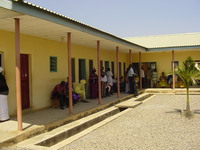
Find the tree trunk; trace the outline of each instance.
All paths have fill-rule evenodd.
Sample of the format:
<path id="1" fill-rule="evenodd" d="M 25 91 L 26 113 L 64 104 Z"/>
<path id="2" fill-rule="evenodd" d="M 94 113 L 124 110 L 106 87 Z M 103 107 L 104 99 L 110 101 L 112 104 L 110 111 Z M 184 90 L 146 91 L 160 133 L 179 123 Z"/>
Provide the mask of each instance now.
<path id="1" fill-rule="evenodd" d="M 187 94 L 186 107 L 186 111 L 189 112 L 190 112 L 190 107 L 189 94 L 189 87 L 185 88 L 187 89 Z"/>

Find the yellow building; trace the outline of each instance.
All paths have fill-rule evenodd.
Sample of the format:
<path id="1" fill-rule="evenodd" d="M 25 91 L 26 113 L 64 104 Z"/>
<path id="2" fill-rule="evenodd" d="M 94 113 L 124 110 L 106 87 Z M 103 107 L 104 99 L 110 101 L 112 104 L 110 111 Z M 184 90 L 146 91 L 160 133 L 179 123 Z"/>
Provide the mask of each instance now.
<path id="1" fill-rule="evenodd" d="M 157 70 L 160 76 L 161 72 L 165 72 L 166 74 L 172 72 L 172 59 L 174 58 L 175 65 L 181 65 L 184 60 L 189 56 L 190 56 L 198 63 L 200 63 L 200 33 L 187 33 L 185 34 L 164 35 L 157 36 L 137 37 L 132 37 L 126 38 L 126 40 L 145 47 L 148 48 L 146 52 L 142 54 L 141 59 L 142 62 L 156 62 Z M 137 53 L 135 57 L 133 55 L 133 62 L 138 62 L 138 55 Z M 174 52 L 174 57 L 173 54 L 173 50 Z"/>
<path id="2" fill-rule="evenodd" d="M 119 69 L 119 76 L 124 76 L 124 73 L 129 63 L 155 63 L 159 74 L 164 71 L 167 73 L 171 71 L 172 56 L 174 53 L 174 61 L 176 61 L 180 64 L 187 56 L 191 56 L 198 61 L 200 60 L 200 44 L 198 40 L 192 44 L 185 43 L 172 45 L 166 44 L 165 46 L 155 45 L 154 46 L 148 45 L 148 38 L 146 38 L 146 44 L 138 42 L 145 40 L 130 38 L 124 39 L 100 30 L 62 15 L 34 5 L 27 2 L 16 1 L 0 0 L 0 64 L 5 70 L 4 74 L 6 78 L 10 90 L 8 98 L 9 111 L 10 115 L 16 115 L 17 106 L 16 102 L 17 96 L 21 89 L 22 104 L 22 108 L 24 111 L 29 110 L 38 110 L 51 106 L 50 94 L 54 86 L 63 80 L 66 81 L 68 76 L 69 58 L 71 58 L 72 68 L 72 82 L 78 82 L 82 79 L 88 80 L 92 67 L 98 68 L 98 62 L 100 62 L 103 67 L 110 67 L 116 78 Z M 18 79 L 18 70 L 21 74 L 20 78 L 21 88 L 17 85 Z M 193 41 L 193 39 L 189 39 L 186 37 L 185 41 L 189 40 Z M 21 63 L 19 70 L 18 61 Z M 178 35 L 181 37 L 185 37 L 185 35 Z M 156 43 L 161 42 L 154 39 Z M 119 62 L 119 66 L 117 69 L 117 62 Z M 170 40 L 170 36 L 168 36 L 168 40 Z M 19 54 L 20 58 L 16 56 Z M 99 56 L 100 61 L 97 60 Z"/>

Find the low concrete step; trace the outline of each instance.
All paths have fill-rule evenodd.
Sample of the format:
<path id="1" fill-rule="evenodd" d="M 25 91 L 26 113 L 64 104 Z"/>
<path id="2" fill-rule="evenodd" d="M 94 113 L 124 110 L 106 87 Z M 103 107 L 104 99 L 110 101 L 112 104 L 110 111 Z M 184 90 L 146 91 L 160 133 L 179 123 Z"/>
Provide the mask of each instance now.
<path id="1" fill-rule="evenodd" d="M 45 133 L 39 135 L 32 138 L 26 140 L 22 142 L 18 143 L 18 147 L 19 146 L 27 145 L 25 146 L 40 149 L 48 149 L 52 146 L 84 130 L 92 126 L 97 123 L 101 122 L 103 120 L 120 112 L 120 111 L 116 106 L 115 108 L 114 106 L 107 109 L 103 110 L 99 112 L 83 118 L 75 121 L 71 123 L 67 124 Z"/>
<path id="2" fill-rule="evenodd" d="M 176 93 L 185 93 L 186 92 L 186 88 L 174 88 L 176 89 L 168 88 L 148 88 L 150 89 L 146 89 L 145 92 L 146 93 L 158 94 L 157 93 L 159 94 L 160 92 L 160 94 L 165 93 L 173 94 Z M 200 92 L 200 88 L 191 88 L 189 89 L 190 93 L 199 94 Z"/>
<path id="3" fill-rule="evenodd" d="M 130 99 L 126 101 L 120 103 L 114 106 L 116 107 L 124 109 L 125 108 L 133 108 L 143 103 L 141 102 L 151 96 L 151 94 L 145 93 L 142 94 L 136 97 Z"/>
<path id="4" fill-rule="evenodd" d="M 124 102 L 121 104 L 116 105 L 116 107 L 123 108 L 133 108 L 143 103 L 139 101 L 135 101 L 131 100 L 133 101 Z"/>

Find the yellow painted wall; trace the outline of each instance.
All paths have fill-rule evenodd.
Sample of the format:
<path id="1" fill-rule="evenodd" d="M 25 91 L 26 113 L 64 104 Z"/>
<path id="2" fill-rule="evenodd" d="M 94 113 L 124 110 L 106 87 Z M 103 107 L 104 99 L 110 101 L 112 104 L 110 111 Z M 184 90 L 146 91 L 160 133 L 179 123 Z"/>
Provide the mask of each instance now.
<path id="1" fill-rule="evenodd" d="M 15 68 L 14 63 L 15 65 L 15 60 L 14 45 L 9 43 L 13 43 L 14 41 L 14 37 L 12 33 L 0 31 L 0 52 L 2 53 L 3 57 L 3 62 L 4 74 L 7 81 L 7 83 L 9 87 L 8 103 L 9 107 L 9 111 L 12 115 L 13 114 L 16 112 L 16 107 L 15 90 Z"/>
<path id="2" fill-rule="evenodd" d="M 32 108 L 35 109 L 47 107 L 48 106 L 47 104 L 51 101 L 48 101 L 53 87 L 61 81 L 63 80 L 66 81 L 67 79 L 67 69 L 68 71 L 67 62 L 67 51 L 65 47 L 67 45 L 65 44 L 38 38 L 26 36 L 22 36 L 21 41 L 21 53 L 29 54 L 30 58 L 30 68 L 31 66 L 30 73 L 31 88 L 32 96 L 31 94 L 32 100 Z M 54 56 L 57 57 L 57 72 L 50 72 L 49 62 L 50 56 Z"/>
<path id="3" fill-rule="evenodd" d="M 141 62 L 155 62 L 157 63 L 157 67 L 158 75 L 161 75 L 162 72 L 165 72 L 166 74 L 171 72 L 171 65 L 172 57 L 172 53 L 171 51 L 167 51 L 165 52 L 161 52 L 143 53 L 141 55 Z M 200 60 L 200 50 L 192 51 L 193 50 L 189 50 L 187 51 L 175 51 L 174 54 L 174 59 L 179 62 L 179 65 L 182 65 L 182 62 L 189 56 L 190 56 L 195 60 Z M 134 53 L 133 56 L 133 62 L 139 62 L 139 57 L 138 53 Z"/>
<path id="4" fill-rule="evenodd" d="M 66 43 L 63 43 L 35 37 L 25 35 L 21 35 L 21 54 L 29 54 L 30 86 L 30 100 L 31 106 L 30 110 L 35 110 L 45 108 L 50 106 L 51 104 L 50 98 L 50 94 L 54 86 L 59 83 L 63 80 L 67 81 L 66 80 L 68 73 L 68 64 Z M 9 111 L 10 115 L 16 115 L 16 96 L 15 85 L 16 87 L 15 80 L 15 48 L 14 33 L 2 31 L 0 31 L 0 51 L 3 55 L 4 62 L 5 74 L 10 91 L 8 98 Z M 94 67 L 97 68 L 97 64 L 96 59 L 97 58 L 96 49 L 74 45 L 72 45 L 72 58 L 75 58 L 76 72 L 76 82 L 78 82 L 78 59 L 81 58 L 86 60 L 86 71 L 87 75 L 86 76 L 88 80 L 89 74 L 89 59 L 93 59 Z M 111 51 L 101 50 L 101 60 L 106 61 L 110 61 L 111 66 L 111 61 L 115 61 L 115 52 Z M 58 68 L 57 72 L 50 72 L 49 63 L 50 56 L 57 56 L 57 64 Z M 126 62 L 129 54 L 120 53 L 120 62 Z M 116 68 L 116 62 L 115 65 Z"/>

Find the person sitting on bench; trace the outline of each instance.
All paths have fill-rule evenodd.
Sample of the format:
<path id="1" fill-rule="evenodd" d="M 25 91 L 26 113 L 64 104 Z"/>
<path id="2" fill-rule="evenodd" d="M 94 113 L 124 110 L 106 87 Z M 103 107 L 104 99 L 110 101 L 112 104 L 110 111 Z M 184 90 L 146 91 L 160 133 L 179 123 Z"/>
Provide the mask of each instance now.
<path id="1" fill-rule="evenodd" d="M 59 99 L 60 107 L 60 109 L 64 109 L 64 104 L 66 103 L 67 105 L 67 93 L 65 83 L 65 81 L 61 81 L 61 83 L 56 85 L 53 90 L 51 94 L 51 99 L 55 99 L 55 98 Z"/>

